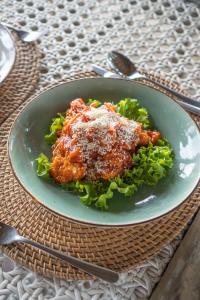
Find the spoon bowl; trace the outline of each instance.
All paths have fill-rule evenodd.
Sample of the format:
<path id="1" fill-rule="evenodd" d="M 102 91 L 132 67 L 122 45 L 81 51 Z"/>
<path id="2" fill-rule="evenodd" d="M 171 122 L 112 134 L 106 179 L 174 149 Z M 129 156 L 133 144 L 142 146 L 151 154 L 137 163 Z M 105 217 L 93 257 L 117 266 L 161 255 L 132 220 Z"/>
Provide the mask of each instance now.
<path id="1" fill-rule="evenodd" d="M 129 76 L 138 71 L 137 70 L 137 69 L 133 62 L 131 62 L 129 58 L 120 53 L 116 51 L 112 51 L 108 53 L 107 59 L 109 66 L 119 74 L 123 76 Z"/>
<path id="2" fill-rule="evenodd" d="M 0 222 L 0 245 L 7 245 L 12 243 L 16 241 L 17 239 L 18 241 L 19 236 L 17 230 L 15 228 L 8 225 L 4 223 Z"/>

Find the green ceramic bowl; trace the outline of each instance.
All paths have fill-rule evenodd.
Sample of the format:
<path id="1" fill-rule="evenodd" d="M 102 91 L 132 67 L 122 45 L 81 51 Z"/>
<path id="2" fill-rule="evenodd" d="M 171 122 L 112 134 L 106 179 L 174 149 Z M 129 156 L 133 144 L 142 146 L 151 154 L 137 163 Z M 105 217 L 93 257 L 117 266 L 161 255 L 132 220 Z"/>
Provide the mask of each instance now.
<path id="1" fill-rule="evenodd" d="M 9 141 L 9 151 L 10 161 L 14 172 L 21 185 L 40 203 L 49 209 L 65 218 L 84 223 L 93 225 L 116 226 L 126 226 L 144 222 L 162 216 L 175 208 L 183 202 L 191 194 L 198 182 L 200 177 L 200 135 L 197 127 L 189 115 L 177 104 L 171 99 L 162 93 L 154 89 L 134 81 L 119 79 L 92 78 L 77 80 L 67 83 L 61 84 L 42 93 L 29 103 L 25 107 L 18 116 L 14 123 L 10 132 Z M 175 153 L 175 161 L 174 166 L 167 177 L 162 180 L 154 187 L 143 187 L 130 199 L 124 197 L 116 194 L 110 202 L 110 209 L 103 212 L 97 209 L 85 206 L 80 202 L 78 197 L 72 193 L 63 190 L 57 185 L 51 184 L 44 181 L 37 177 L 35 158 L 42 152 L 50 156 L 50 147 L 44 142 L 44 136 L 47 132 L 51 119 L 59 112 L 65 111 L 71 100 L 78 97 L 99 99 L 103 101 L 110 100 L 117 102 L 126 97 L 132 97 L 138 99 L 141 105 L 146 107 L 153 121 L 154 125 L 171 144 Z"/>

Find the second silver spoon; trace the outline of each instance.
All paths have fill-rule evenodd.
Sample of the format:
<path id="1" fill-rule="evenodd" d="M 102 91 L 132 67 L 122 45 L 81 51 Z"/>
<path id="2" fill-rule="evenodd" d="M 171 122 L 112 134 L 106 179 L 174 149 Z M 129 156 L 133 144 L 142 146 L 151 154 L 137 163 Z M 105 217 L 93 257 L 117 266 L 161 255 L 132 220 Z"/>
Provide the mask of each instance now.
<path id="1" fill-rule="evenodd" d="M 18 36 L 22 41 L 27 42 L 33 42 L 37 40 L 42 36 L 47 34 L 48 33 L 47 29 L 46 31 L 42 31 L 30 32 L 24 30 L 18 29 L 16 27 L 6 23 L 2 22 L 1 23 L 1 24 L 7 27 L 7 28 L 12 30 L 15 31 Z"/>
<path id="2" fill-rule="evenodd" d="M 78 268 L 84 271 L 89 274 L 93 275 L 102 279 L 109 282 L 115 282 L 119 279 L 119 275 L 115 272 L 111 270 L 88 262 L 65 254 L 61 252 L 51 248 L 32 240 L 26 238 L 18 234 L 17 230 L 13 227 L 4 223 L 0 222 L 0 245 L 7 245 L 11 244 L 15 242 L 20 242 L 29 244 L 50 254 L 68 263 L 76 268 Z"/>

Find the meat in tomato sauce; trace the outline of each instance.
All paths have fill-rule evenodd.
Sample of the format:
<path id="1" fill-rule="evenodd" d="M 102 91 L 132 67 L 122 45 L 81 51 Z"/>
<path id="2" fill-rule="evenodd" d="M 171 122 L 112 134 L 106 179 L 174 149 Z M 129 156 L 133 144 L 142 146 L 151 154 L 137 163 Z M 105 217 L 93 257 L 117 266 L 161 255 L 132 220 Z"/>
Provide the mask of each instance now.
<path id="1" fill-rule="evenodd" d="M 95 180 L 102 179 L 107 180 L 123 173 L 125 169 L 132 167 L 132 156 L 135 151 L 137 146 L 142 145 L 146 145 L 150 142 L 155 144 L 160 137 L 160 133 L 156 131 L 147 131 L 143 130 L 141 123 L 139 123 L 121 116 L 117 113 L 114 105 L 110 103 L 105 103 L 101 106 L 96 108 L 94 104 L 87 106 L 82 99 L 74 99 L 71 103 L 69 110 L 67 112 L 62 131 L 58 133 L 58 137 L 53 147 L 53 154 L 51 164 L 51 174 L 58 183 L 65 183 L 82 179 L 89 180 Z"/>

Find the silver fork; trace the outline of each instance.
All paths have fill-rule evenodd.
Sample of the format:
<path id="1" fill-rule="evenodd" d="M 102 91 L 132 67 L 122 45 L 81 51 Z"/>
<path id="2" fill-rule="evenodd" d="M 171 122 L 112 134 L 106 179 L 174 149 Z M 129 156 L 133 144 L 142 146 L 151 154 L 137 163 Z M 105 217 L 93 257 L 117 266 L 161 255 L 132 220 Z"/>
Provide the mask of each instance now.
<path id="1" fill-rule="evenodd" d="M 106 268 L 102 267 L 96 265 L 79 259 L 65 254 L 61 252 L 34 241 L 26 238 L 18 234 L 17 230 L 13 227 L 4 223 L 0 222 L 0 245 L 7 245 L 11 244 L 15 242 L 20 242 L 29 244 L 50 254 L 58 258 L 63 260 L 76 268 L 78 268 L 84 271 L 89 274 L 93 275 L 102 279 L 108 282 L 115 282 L 119 279 L 119 275 L 115 272 Z"/>
<path id="2" fill-rule="evenodd" d="M 35 41 L 41 37 L 42 36 L 48 33 L 48 30 L 43 31 L 29 32 L 24 30 L 18 29 L 14 26 L 11 25 L 4 22 L 1 22 L 1 24 L 5 26 L 9 29 L 11 29 L 16 32 L 18 36 L 22 41 L 27 42 L 31 42 Z"/>

